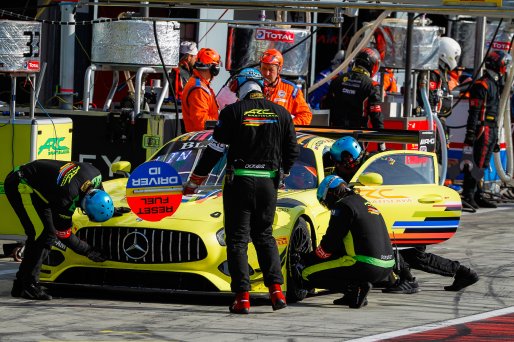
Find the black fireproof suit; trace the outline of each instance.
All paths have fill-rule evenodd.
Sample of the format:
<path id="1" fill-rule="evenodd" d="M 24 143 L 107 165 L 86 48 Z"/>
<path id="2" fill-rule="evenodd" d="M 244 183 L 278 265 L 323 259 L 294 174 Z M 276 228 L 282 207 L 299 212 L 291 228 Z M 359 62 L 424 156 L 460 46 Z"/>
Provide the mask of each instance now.
<path id="1" fill-rule="evenodd" d="M 467 122 L 465 143 L 473 145 L 473 155 L 476 166 L 480 168 L 488 168 L 492 153 L 498 140 L 498 129 L 497 125 L 501 90 L 499 76 L 495 75 L 490 71 L 486 70 L 483 76 L 474 83 L 470 90 L 469 107 L 469 113 Z M 469 198 L 480 197 L 482 192 L 481 186 L 477 180 L 473 178 L 470 172 L 464 172 L 463 195 Z"/>
<path id="2" fill-rule="evenodd" d="M 400 279 L 411 281 L 415 278 L 411 274 L 410 269 L 415 269 L 434 274 L 451 277 L 455 275 L 460 265 L 459 261 L 454 261 L 426 251 L 426 246 L 416 246 L 418 247 L 399 250 L 399 273 Z M 336 172 L 339 177 L 347 177 L 345 179 L 352 179 L 358 167 L 352 170 L 346 170 L 335 167 Z M 366 162 L 364 158 L 361 162 L 362 163 Z"/>
<path id="3" fill-rule="evenodd" d="M 87 243 L 77 238 L 71 231 L 73 214 L 89 188 L 100 188 L 102 179 L 99 170 L 89 164 L 54 160 L 37 160 L 18 167 L 7 175 L 4 185 L 7 198 L 18 217 L 27 235 L 24 257 L 17 273 L 16 278 L 24 283 L 30 284 L 38 281 L 41 267 L 57 237 L 65 245 L 81 255 L 86 255 L 91 248 Z M 22 199 L 22 193 L 29 193 L 32 204 L 38 216 L 35 216 L 25 208 Z M 41 233 L 37 236 L 37 231 L 42 229 Z"/>
<path id="4" fill-rule="evenodd" d="M 377 282 L 385 280 L 391 272 L 395 263 L 391 244 L 386 225 L 380 212 L 369 202 L 360 195 L 352 193 L 337 202 L 332 212 L 327 231 L 316 250 L 310 253 L 307 259 L 307 263 L 315 263 L 303 270 L 302 277 L 309 281 L 309 286 L 344 292 L 347 286 L 355 282 Z"/>
<path id="5" fill-rule="evenodd" d="M 360 67 L 356 66 L 349 72 L 339 76 L 331 82 L 327 99 L 327 103 L 330 109 L 330 126 L 352 129 L 357 129 L 368 128 L 368 121 L 371 121 L 371 127 L 375 129 L 383 129 L 384 127 L 381 109 L 381 93 L 380 84 L 372 80 L 366 70 Z"/>
<path id="6" fill-rule="evenodd" d="M 426 252 L 426 246 L 419 246 L 417 247 L 400 250 L 400 273 L 399 275 L 401 279 L 414 280 L 410 272 L 410 268 L 415 269 L 430 273 L 448 277 L 454 277 L 460 265 L 458 261 L 451 260 L 432 253 Z"/>
<path id="7" fill-rule="evenodd" d="M 443 117 L 449 116 L 451 113 L 451 104 L 445 103 L 443 96 L 446 96 L 450 94 L 449 86 L 447 80 L 448 76 L 448 71 L 442 68 L 430 72 L 428 88 L 428 98 L 432 113 L 433 112 L 437 112 L 438 116 Z M 423 108 L 424 104 L 422 100 L 420 88 L 424 86 L 422 83 L 422 77 L 418 78 L 418 83 L 417 98 L 418 106 Z"/>
<path id="8" fill-rule="evenodd" d="M 225 228 L 229 270 L 231 277 L 231 288 L 233 292 L 250 291 L 250 287 L 247 250 L 250 237 L 256 249 L 258 260 L 264 276 L 264 285 L 284 284 L 276 241 L 272 235 L 272 225 L 276 208 L 277 194 L 281 167 L 287 175 L 299 153 L 296 136 L 290 113 L 283 107 L 265 99 L 261 92 L 251 91 L 244 99 L 226 107 L 220 113 L 219 120 L 214 130 L 213 137 L 215 141 L 210 143 L 193 173 L 202 176 L 207 175 L 222 155 L 224 144 L 228 145 L 227 168 L 223 192 Z"/>

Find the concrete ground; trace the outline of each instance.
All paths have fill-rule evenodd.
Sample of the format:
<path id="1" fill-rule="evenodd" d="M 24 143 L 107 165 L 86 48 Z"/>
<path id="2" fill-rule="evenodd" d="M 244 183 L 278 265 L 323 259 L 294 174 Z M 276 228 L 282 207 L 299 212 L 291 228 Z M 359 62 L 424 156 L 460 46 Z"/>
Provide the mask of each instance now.
<path id="1" fill-rule="evenodd" d="M 460 292 L 446 292 L 442 287 L 451 283 L 453 279 L 414 271 L 422 289 L 420 293 L 408 295 L 385 294 L 373 289 L 368 297 L 370 305 L 359 310 L 333 306 L 332 301 L 340 296 L 335 294 L 320 294 L 276 312 L 272 311 L 266 299 L 252 299 L 251 315 L 243 316 L 229 314 L 227 307 L 232 298 L 216 296 L 150 294 L 104 291 L 64 290 L 51 301 L 39 302 L 10 297 L 10 290 L 13 278 L 18 266 L 11 258 L 0 258 L 0 341 L 121 341 L 134 340 L 157 341 L 231 341 L 252 340 L 281 341 L 372 341 L 399 336 L 422 329 L 427 324 L 437 327 L 448 321 L 505 308 L 508 312 L 514 304 L 514 272 L 512 247 L 514 238 L 514 204 L 503 204 L 497 209 L 480 209 L 476 214 L 465 213 L 456 236 L 441 245 L 429 247 L 428 251 L 456 260 L 475 269 L 481 278 L 478 283 Z M 404 335 L 403 340 L 412 340 Z"/>

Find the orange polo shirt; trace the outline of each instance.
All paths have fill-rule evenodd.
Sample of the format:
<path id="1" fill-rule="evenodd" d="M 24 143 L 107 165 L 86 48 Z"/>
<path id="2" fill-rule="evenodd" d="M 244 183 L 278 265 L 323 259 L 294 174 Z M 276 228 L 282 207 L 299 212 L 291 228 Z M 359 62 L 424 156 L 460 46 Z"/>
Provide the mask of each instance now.
<path id="1" fill-rule="evenodd" d="M 284 107 L 292 114 L 294 125 L 310 125 L 312 118 L 312 113 L 309 106 L 306 101 L 302 91 L 298 86 L 292 82 L 283 79 L 279 77 L 276 87 L 265 87 L 265 94 L 267 99 Z"/>

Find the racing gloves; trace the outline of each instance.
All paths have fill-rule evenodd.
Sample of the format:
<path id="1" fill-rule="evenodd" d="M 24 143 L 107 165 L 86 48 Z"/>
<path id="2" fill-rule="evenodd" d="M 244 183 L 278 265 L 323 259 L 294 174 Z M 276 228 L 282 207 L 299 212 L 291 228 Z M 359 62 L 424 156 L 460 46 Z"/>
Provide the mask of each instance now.
<path id="1" fill-rule="evenodd" d="M 93 248 L 92 247 L 86 255 L 89 260 L 96 262 L 103 262 L 107 260 L 107 257 L 101 252 Z"/>
<path id="2" fill-rule="evenodd" d="M 114 210 L 113 217 L 117 217 L 121 216 L 126 213 L 128 213 L 132 210 L 130 208 L 126 207 L 115 207 Z"/>
<path id="3" fill-rule="evenodd" d="M 189 195 L 194 194 L 197 190 L 198 187 L 204 182 L 207 177 L 208 176 L 200 176 L 193 173 L 191 173 L 191 175 L 188 181 L 184 186 L 183 191 L 183 195 Z"/>
<path id="4" fill-rule="evenodd" d="M 56 234 L 60 241 L 66 246 L 72 250 L 76 253 L 87 257 L 91 260 L 95 262 L 102 262 L 108 259 L 99 251 L 92 247 L 86 242 L 80 239 L 75 235 L 71 233 L 71 229 L 69 229 L 65 231 L 57 231 Z"/>

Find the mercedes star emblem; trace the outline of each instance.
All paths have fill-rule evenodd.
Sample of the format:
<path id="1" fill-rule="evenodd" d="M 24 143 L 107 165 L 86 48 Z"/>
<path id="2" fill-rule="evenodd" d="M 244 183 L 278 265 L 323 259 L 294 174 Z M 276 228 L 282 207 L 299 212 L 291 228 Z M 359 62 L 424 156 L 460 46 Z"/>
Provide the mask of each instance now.
<path id="1" fill-rule="evenodd" d="M 137 260 L 145 257 L 149 250 L 149 243 L 147 237 L 142 233 L 135 231 L 126 235 L 123 241 L 123 249 L 126 256 L 130 259 Z"/>

